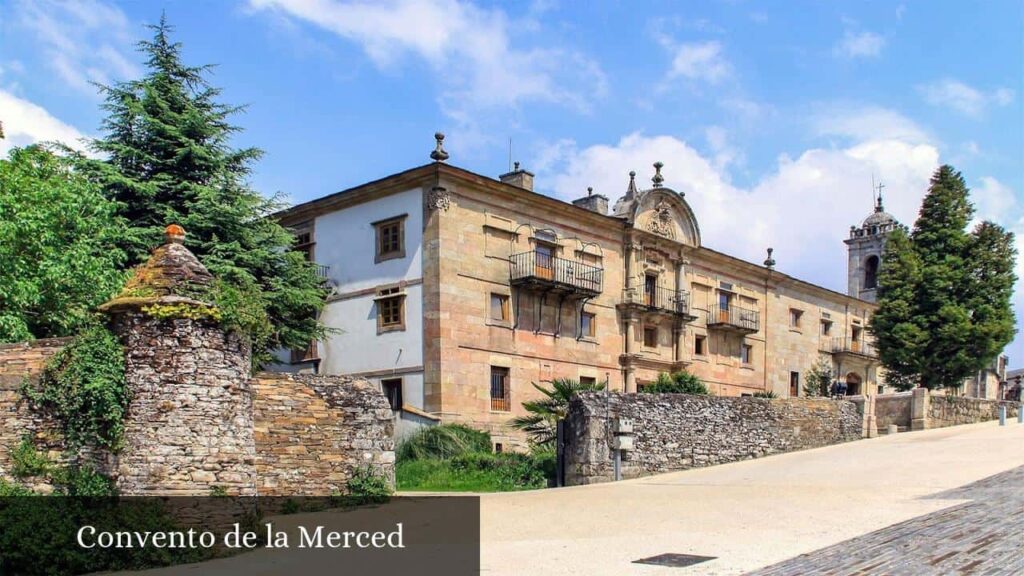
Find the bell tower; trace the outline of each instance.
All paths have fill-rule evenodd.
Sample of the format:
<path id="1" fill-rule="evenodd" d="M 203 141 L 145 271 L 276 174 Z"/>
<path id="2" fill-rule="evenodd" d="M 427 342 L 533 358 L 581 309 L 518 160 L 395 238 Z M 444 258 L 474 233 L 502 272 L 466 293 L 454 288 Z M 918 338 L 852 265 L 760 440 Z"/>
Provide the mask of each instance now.
<path id="1" fill-rule="evenodd" d="M 874 211 L 858 226 L 851 226 L 849 238 L 844 241 L 848 247 L 848 295 L 872 302 L 876 301 L 878 274 L 887 236 L 900 225 L 895 218 L 884 210 L 881 190 L 885 186 L 878 183 Z"/>

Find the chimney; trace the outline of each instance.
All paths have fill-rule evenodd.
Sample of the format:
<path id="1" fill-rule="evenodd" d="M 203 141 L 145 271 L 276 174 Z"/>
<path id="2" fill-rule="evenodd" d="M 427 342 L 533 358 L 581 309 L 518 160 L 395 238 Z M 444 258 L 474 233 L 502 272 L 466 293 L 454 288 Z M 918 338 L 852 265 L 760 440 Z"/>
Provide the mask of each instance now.
<path id="1" fill-rule="evenodd" d="M 606 196 L 599 194 L 593 194 L 593 188 L 588 186 L 588 196 L 572 201 L 572 204 L 603 215 L 607 215 L 608 211 L 608 199 Z"/>
<path id="2" fill-rule="evenodd" d="M 533 186 L 534 174 L 520 168 L 520 164 L 518 161 L 514 163 L 514 170 L 499 177 L 501 182 L 522 188 L 529 191 L 533 191 Z"/>

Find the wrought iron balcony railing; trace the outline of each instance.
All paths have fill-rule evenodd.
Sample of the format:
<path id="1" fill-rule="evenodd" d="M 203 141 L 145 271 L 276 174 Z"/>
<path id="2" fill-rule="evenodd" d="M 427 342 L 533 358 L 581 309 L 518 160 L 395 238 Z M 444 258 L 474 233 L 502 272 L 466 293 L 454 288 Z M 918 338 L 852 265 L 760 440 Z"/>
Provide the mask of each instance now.
<path id="1" fill-rule="evenodd" d="M 530 283 L 593 295 L 601 294 L 603 287 L 603 269 L 580 261 L 560 258 L 536 251 L 513 254 L 510 259 L 510 279 L 512 283 Z"/>
<path id="2" fill-rule="evenodd" d="M 689 293 L 683 290 L 679 290 L 662 286 L 654 286 L 646 285 L 643 291 L 640 304 L 650 309 L 657 310 L 666 311 L 686 316 L 690 315 L 689 298 Z"/>
<path id="3" fill-rule="evenodd" d="M 315 272 L 318 277 L 326 281 L 329 277 L 329 266 L 320 264 L 315 264 L 315 268 L 316 268 Z"/>
<path id="4" fill-rule="evenodd" d="M 865 341 L 863 338 L 836 337 L 831 340 L 831 351 L 834 353 L 847 353 L 856 354 L 869 357 L 878 357 L 877 351 L 874 346 Z"/>
<path id="5" fill-rule="evenodd" d="M 731 306 L 724 306 L 712 307 L 709 311 L 708 320 L 707 324 L 709 328 L 719 328 L 741 332 L 746 332 L 751 333 L 759 331 L 760 325 L 760 316 L 759 311 L 729 305 Z"/>

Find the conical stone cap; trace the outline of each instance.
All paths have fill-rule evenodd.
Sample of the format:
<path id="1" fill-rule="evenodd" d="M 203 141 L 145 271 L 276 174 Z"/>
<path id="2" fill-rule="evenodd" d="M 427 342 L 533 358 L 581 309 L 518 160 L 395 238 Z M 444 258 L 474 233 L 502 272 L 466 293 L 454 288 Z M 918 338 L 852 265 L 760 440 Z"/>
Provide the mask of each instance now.
<path id="1" fill-rule="evenodd" d="M 214 281 L 213 277 L 203 264 L 182 243 L 186 233 L 180 225 L 172 224 L 165 230 L 165 243 L 153 251 L 148 261 L 135 269 L 133 276 L 117 296 L 99 307 L 100 311 L 115 312 L 138 308 L 155 304 L 192 304 L 208 306 L 209 304 L 196 298 Z"/>

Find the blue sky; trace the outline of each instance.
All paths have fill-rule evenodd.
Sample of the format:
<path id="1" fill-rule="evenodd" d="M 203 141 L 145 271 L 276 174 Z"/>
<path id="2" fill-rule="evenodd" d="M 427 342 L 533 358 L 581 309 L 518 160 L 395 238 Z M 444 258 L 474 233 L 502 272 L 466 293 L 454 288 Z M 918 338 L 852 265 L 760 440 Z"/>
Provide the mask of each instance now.
<path id="1" fill-rule="evenodd" d="M 759 263 L 772 245 L 781 270 L 837 290 L 845 290 L 845 236 L 871 210 L 873 177 L 884 183 L 885 206 L 901 220 L 912 224 L 932 169 L 950 162 L 965 174 L 981 218 L 993 219 L 1018 233 L 1018 246 L 1024 249 L 1024 82 L 1024 13 L 1020 2 L 756 2 L 740 0 L 677 2 L 485 2 L 425 0 L 362 3 L 333 0 L 266 0 L 149 2 L 0 0 L 0 115 L 8 136 L 0 148 L 53 138 L 70 142 L 99 133 L 100 100 L 89 81 L 108 82 L 134 77 L 143 69 L 133 46 L 165 9 L 189 62 L 217 64 L 211 79 L 227 102 L 250 106 L 236 121 L 243 129 L 236 142 L 266 150 L 252 177 L 253 186 L 265 193 L 281 192 L 297 203 L 427 162 L 434 130 L 445 131 L 452 163 L 492 177 L 508 170 L 510 139 L 513 158 L 536 173 L 538 190 L 569 200 L 584 194 L 588 185 L 614 200 L 624 189 L 631 168 L 646 182 L 657 159 L 665 163 L 666 184 L 686 193 L 701 226 L 705 245 Z M 1024 365 L 1024 338 L 1010 348 L 1012 366 Z M 1017 290 L 1016 309 L 1024 310 L 1024 294 Z"/>

